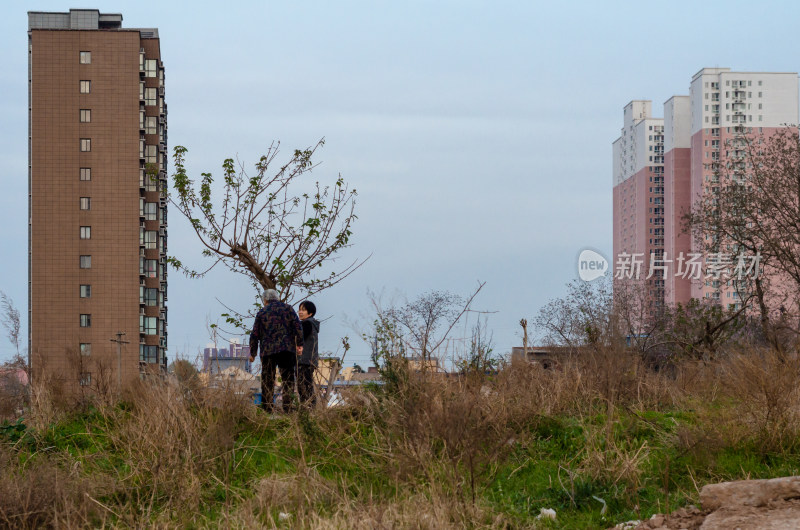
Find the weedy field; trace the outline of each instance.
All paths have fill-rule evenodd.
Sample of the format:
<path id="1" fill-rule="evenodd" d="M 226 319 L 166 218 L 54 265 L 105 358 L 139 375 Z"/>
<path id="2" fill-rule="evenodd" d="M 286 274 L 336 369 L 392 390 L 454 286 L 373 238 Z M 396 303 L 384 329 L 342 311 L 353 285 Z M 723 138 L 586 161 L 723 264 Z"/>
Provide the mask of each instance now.
<path id="1" fill-rule="evenodd" d="M 183 528 L 605 528 L 697 502 L 700 487 L 714 481 L 800 475 L 800 388 L 800 363 L 758 349 L 713 362 L 684 362 L 656 372 L 625 351 L 599 349 L 550 369 L 517 362 L 496 373 L 465 373 L 455 377 L 411 372 L 399 365 L 386 372 L 386 386 L 362 388 L 348 395 L 345 407 L 272 417 L 225 389 L 205 389 L 192 380 L 167 379 L 140 383 L 127 389 L 121 400 L 95 398 L 76 400 L 57 395 L 45 384 L 35 385 L 24 416 L 0 425 L 0 526 L 12 528 L 146 527 Z M 556 520 L 536 518 L 544 507 L 556 510 Z"/>

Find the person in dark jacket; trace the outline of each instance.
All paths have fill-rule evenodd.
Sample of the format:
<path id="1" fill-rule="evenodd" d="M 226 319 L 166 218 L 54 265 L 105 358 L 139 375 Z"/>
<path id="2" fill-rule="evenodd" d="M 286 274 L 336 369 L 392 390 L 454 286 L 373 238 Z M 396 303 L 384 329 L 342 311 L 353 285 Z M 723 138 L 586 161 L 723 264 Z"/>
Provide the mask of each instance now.
<path id="1" fill-rule="evenodd" d="M 250 362 L 252 363 L 259 352 L 262 366 L 261 380 L 262 398 L 261 407 L 269 411 L 273 411 L 273 401 L 276 367 L 280 370 L 282 382 L 282 398 L 284 411 L 289 412 L 293 404 L 297 356 L 303 354 L 303 336 L 300 321 L 294 310 L 290 305 L 280 301 L 278 291 L 270 289 L 265 291 L 263 296 L 264 306 L 257 314 L 250 337 Z"/>
<path id="2" fill-rule="evenodd" d="M 318 335 L 320 322 L 315 319 L 316 310 L 315 303 L 308 301 L 300 302 L 298 313 L 301 322 L 303 334 L 303 352 L 298 358 L 298 390 L 301 403 L 312 407 L 316 405 L 316 395 L 314 381 L 314 372 L 317 366 L 319 357 L 318 348 Z"/>

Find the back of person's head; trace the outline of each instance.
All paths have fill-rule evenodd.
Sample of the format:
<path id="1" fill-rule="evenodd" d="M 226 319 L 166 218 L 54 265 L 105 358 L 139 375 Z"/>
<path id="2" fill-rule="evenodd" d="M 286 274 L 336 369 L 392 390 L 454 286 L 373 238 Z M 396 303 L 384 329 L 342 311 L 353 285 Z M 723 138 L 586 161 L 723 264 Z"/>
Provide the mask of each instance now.
<path id="1" fill-rule="evenodd" d="M 316 307 L 314 303 L 310 301 L 307 300 L 300 303 L 299 307 L 304 309 L 311 315 L 309 316 L 314 316 L 316 313 Z"/>
<path id="2" fill-rule="evenodd" d="M 264 304 L 266 304 L 272 301 L 280 300 L 280 295 L 277 290 L 273 289 L 268 289 L 264 291 L 262 296 Z"/>

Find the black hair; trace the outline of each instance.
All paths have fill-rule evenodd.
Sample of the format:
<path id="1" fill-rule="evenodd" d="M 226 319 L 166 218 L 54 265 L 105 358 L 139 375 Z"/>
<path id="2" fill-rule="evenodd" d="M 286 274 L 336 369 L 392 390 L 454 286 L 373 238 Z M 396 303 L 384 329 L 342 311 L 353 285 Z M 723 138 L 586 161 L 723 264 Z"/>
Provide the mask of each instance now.
<path id="1" fill-rule="evenodd" d="M 299 304 L 299 308 L 303 308 L 313 317 L 316 313 L 316 307 L 314 303 L 310 301 L 304 301 Z"/>

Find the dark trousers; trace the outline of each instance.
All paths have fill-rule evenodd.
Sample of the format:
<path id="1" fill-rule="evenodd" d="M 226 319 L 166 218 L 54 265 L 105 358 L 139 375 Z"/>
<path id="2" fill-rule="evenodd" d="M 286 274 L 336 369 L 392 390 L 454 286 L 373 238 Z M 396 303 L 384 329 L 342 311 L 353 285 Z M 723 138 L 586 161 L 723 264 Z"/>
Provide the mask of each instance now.
<path id="1" fill-rule="evenodd" d="M 313 377 L 315 368 L 313 365 L 302 364 L 298 364 L 298 375 L 297 386 L 301 404 L 307 405 L 313 408 L 316 404 L 316 397 L 315 386 Z"/>
<path id="2" fill-rule="evenodd" d="M 280 370 L 282 385 L 281 391 L 283 403 L 283 410 L 287 412 L 291 410 L 295 396 L 294 391 L 296 367 L 296 354 L 292 352 L 279 352 L 281 353 L 261 357 L 262 367 L 261 379 L 262 401 L 262 408 L 271 411 L 275 409 L 273 405 L 276 367 Z"/>

